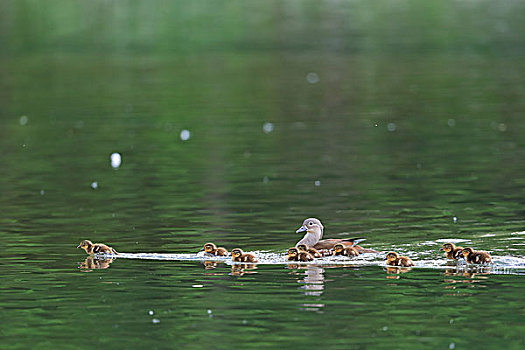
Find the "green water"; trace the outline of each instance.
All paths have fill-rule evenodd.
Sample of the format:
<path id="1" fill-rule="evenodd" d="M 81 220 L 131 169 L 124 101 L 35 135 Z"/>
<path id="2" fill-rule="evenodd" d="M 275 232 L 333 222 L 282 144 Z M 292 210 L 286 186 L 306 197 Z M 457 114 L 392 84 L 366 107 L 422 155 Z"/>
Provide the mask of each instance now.
<path id="1" fill-rule="evenodd" d="M 525 6 L 522 2 L 318 1 L 291 2 L 265 1 L 212 2 L 2 1 L 0 5 L 0 232 L 0 317 L 0 340 L 2 349 L 71 349 L 101 347 L 157 349 L 174 348 L 200 349 L 249 348 L 432 349 L 525 348 L 525 209 Z M 244 269 L 222 263 L 206 268 L 201 262 L 118 259 L 94 265 L 76 246 L 83 238 L 106 243 L 125 253 L 196 253 L 206 241 L 257 252 L 283 252 L 301 237 L 295 232 L 304 218 L 314 216 L 323 221 L 327 238 L 345 233 L 368 237 L 364 245 L 383 252 L 394 249 L 422 262 L 440 261 L 442 240 L 458 239 L 478 249 L 490 250 L 498 264 L 491 270 L 469 273 L 429 265 L 396 275 L 375 264 L 348 267 L 265 265 Z M 114 170 L 109 161 L 113 151 L 122 154 L 122 164 Z M 183 129 L 191 132 L 188 141 L 180 139 Z"/>

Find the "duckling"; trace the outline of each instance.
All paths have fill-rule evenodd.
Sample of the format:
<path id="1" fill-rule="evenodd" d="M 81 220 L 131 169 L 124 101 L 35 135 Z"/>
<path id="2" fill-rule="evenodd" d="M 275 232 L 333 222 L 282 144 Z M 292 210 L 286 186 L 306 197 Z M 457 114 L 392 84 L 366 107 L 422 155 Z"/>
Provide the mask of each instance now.
<path id="1" fill-rule="evenodd" d="M 317 249 L 313 248 L 308 248 L 306 244 L 300 244 L 295 247 L 299 249 L 300 250 L 305 251 L 309 253 L 315 258 L 320 258 L 323 256 Z"/>
<path id="2" fill-rule="evenodd" d="M 87 254 L 95 254 L 99 253 L 112 254 L 119 255 L 119 253 L 113 248 L 104 244 L 100 243 L 92 243 L 92 242 L 88 240 L 84 240 L 80 242 L 80 243 L 77 247 L 77 248 L 81 248 L 85 250 Z"/>
<path id="3" fill-rule="evenodd" d="M 457 260 L 464 257 L 462 253 L 463 247 L 456 246 L 452 243 L 445 243 L 440 250 L 445 252 L 445 256 L 449 259 L 453 259 Z"/>
<path id="4" fill-rule="evenodd" d="M 205 244 L 202 250 L 204 250 L 206 253 L 218 256 L 224 256 L 228 255 L 228 251 L 224 248 L 222 247 L 218 247 L 213 243 L 210 242 Z"/>
<path id="5" fill-rule="evenodd" d="M 293 247 L 288 250 L 288 260 L 291 261 L 312 261 L 314 258 L 314 256 L 308 252 L 303 250 L 301 250 L 296 247 Z"/>
<path id="6" fill-rule="evenodd" d="M 400 256 L 398 253 L 394 252 L 390 252 L 386 255 L 387 265 L 396 266 L 409 267 L 414 265 L 413 261 L 409 258 L 405 256 Z"/>
<path id="7" fill-rule="evenodd" d="M 476 251 L 469 247 L 467 247 L 462 250 L 463 255 L 468 263 L 473 264 L 482 264 L 491 263 L 492 261 L 490 254 L 488 252 L 480 251 Z"/>
<path id="8" fill-rule="evenodd" d="M 233 261 L 238 262 L 254 262 L 252 263 L 258 262 L 258 260 L 254 255 L 249 253 L 244 253 L 240 248 L 236 248 L 231 251 L 232 259 Z"/>
<path id="9" fill-rule="evenodd" d="M 344 256 L 348 256 L 350 257 L 359 255 L 358 251 L 355 247 L 351 246 L 346 246 L 340 243 L 339 243 L 334 246 L 334 248 L 333 255 L 336 256 L 340 255 Z"/>

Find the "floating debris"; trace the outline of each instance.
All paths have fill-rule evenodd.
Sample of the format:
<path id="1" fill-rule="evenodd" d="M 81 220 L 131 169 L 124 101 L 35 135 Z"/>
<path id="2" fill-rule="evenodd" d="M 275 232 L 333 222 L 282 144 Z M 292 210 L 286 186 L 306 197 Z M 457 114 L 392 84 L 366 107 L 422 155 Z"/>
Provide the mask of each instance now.
<path id="1" fill-rule="evenodd" d="M 396 130 L 396 124 L 394 123 L 388 123 L 387 127 L 388 131 L 393 132 Z"/>
<path id="2" fill-rule="evenodd" d="M 154 315 L 154 311 L 150 310 L 149 310 L 148 314 L 150 315 Z"/>
<path id="3" fill-rule="evenodd" d="M 121 155 L 119 153 L 115 152 L 116 153 L 112 153 L 110 157 L 111 165 L 114 169 L 116 169 L 121 166 L 122 159 Z"/>
<path id="4" fill-rule="evenodd" d="M 263 131 L 268 134 L 269 133 L 271 133 L 274 129 L 274 124 L 270 122 L 267 122 L 263 124 Z"/>
<path id="5" fill-rule="evenodd" d="M 321 183 L 319 180 L 315 180 L 317 181 L 314 181 L 314 185 L 317 187 L 318 187 L 322 184 Z"/>
<path id="6" fill-rule="evenodd" d="M 160 323 L 160 320 L 156 318 L 153 318 L 152 321 L 152 323 L 156 324 Z"/>
<path id="7" fill-rule="evenodd" d="M 28 117 L 24 115 L 19 118 L 19 122 L 21 126 L 25 126 L 26 125 L 28 121 Z"/>
<path id="8" fill-rule="evenodd" d="M 91 188 L 94 189 L 98 189 L 98 182 L 95 181 L 91 183 Z"/>
<path id="9" fill-rule="evenodd" d="M 457 124 L 456 123 L 455 119 L 448 119 L 447 123 L 449 127 L 453 127 Z"/>
<path id="10" fill-rule="evenodd" d="M 182 141 L 186 141 L 190 139 L 191 135 L 191 132 L 189 130 L 185 129 L 180 132 L 180 138 Z"/>
<path id="11" fill-rule="evenodd" d="M 311 84 L 315 84 L 319 82 L 320 80 L 318 74 L 314 72 L 311 72 L 307 74 L 306 78 L 307 82 Z"/>

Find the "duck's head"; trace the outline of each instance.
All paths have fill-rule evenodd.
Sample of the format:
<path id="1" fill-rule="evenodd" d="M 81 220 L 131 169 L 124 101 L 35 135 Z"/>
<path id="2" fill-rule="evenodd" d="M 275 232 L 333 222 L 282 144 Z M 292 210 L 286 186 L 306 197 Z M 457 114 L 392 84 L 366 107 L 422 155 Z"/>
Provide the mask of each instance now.
<path id="1" fill-rule="evenodd" d="M 299 250 L 305 251 L 308 251 L 308 248 L 306 244 L 300 244 L 295 247 Z"/>
<path id="2" fill-rule="evenodd" d="M 297 257 L 299 253 L 299 249 L 297 247 L 293 247 L 289 249 L 288 250 L 288 256 L 289 258 L 293 258 Z"/>
<path id="3" fill-rule="evenodd" d="M 465 248 L 463 248 L 462 253 L 465 257 L 467 257 L 475 251 L 472 248 L 468 247 Z"/>
<path id="4" fill-rule="evenodd" d="M 395 252 L 389 252 L 388 254 L 387 252 L 386 259 L 388 261 L 392 261 L 396 260 L 399 256 L 399 254 Z"/>
<path id="5" fill-rule="evenodd" d="M 452 243 L 447 243 L 443 244 L 443 245 L 441 249 L 442 250 L 448 253 L 449 252 L 453 251 L 455 249 L 455 245 Z"/>
<path id="6" fill-rule="evenodd" d="M 304 232 L 322 234 L 324 229 L 323 225 L 322 224 L 319 219 L 313 218 L 309 218 L 305 220 L 304 221 L 302 225 L 296 232 L 296 233 L 300 233 Z"/>
<path id="7" fill-rule="evenodd" d="M 231 251 L 231 254 L 233 258 L 237 258 L 243 255 L 243 251 L 239 248 L 236 248 Z"/>
<path id="8" fill-rule="evenodd" d="M 216 246 L 214 243 L 206 243 L 204 246 L 204 251 L 207 253 L 211 253 L 218 248 Z"/>
<path id="9" fill-rule="evenodd" d="M 94 244 L 90 241 L 88 240 L 84 240 L 82 241 L 81 241 L 79 245 L 78 244 L 77 248 L 87 249 Z"/>
<path id="10" fill-rule="evenodd" d="M 344 249 L 344 245 L 339 243 L 335 245 L 333 249 L 334 249 L 335 253 L 341 253 Z"/>

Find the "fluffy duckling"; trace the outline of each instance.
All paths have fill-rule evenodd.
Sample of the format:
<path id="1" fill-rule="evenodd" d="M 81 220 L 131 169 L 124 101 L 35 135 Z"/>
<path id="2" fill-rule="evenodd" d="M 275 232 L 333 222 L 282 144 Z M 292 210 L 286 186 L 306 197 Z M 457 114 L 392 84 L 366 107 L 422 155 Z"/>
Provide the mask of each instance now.
<path id="1" fill-rule="evenodd" d="M 323 256 L 317 249 L 313 248 L 308 248 L 306 244 L 300 244 L 295 247 L 299 249 L 299 250 L 308 252 L 309 253 L 315 258 L 320 258 Z"/>
<path id="2" fill-rule="evenodd" d="M 231 251 L 232 259 L 233 261 L 238 262 L 254 262 L 252 263 L 258 262 L 258 260 L 253 254 L 245 253 L 239 248 L 236 248 Z"/>
<path id="3" fill-rule="evenodd" d="M 222 247 L 218 247 L 213 243 L 209 242 L 204 245 L 203 249 L 206 253 L 218 256 L 224 256 L 228 255 L 228 251 L 224 248 Z"/>
<path id="4" fill-rule="evenodd" d="M 400 256 L 398 253 L 394 252 L 389 252 L 386 256 L 387 265 L 396 266 L 407 267 L 414 266 L 414 265 L 413 261 L 409 258 L 405 256 Z"/>
<path id="5" fill-rule="evenodd" d="M 445 256 L 449 259 L 453 259 L 457 260 L 464 257 L 462 253 L 463 247 L 456 246 L 452 243 L 445 243 L 440 250 L 445 252 Z"/>
<path id="6" fill-rule="evenodd" d="M 334 248 L 333 255 L 336 256 L 340 255 L 344 256 L 348 256 L 350 257 L 359 255 L 358 251 L 355 247 L 351 246 L 346 246 L 340 243 L 339 243 L 334 246 Z"/>
<path id="7" fill-rule="evenodd" d="M 111 254 L 119 255 L 119 253 L 113 248 L 104 244 L 100 243 L 92 243 L 92 242 L 88 240 L 84 240 L 83 239 L 77 247 L 77 248 L 81 248 L 85 250 L 87 254 L 96 254 L 100 253 Z"/>
<path id="8" fill-rule="evenodd" d="M 314 256 L 308 252 L 303 250 L 301 250 L 296 247 L 293 247 L 288 250 L 288 260 L 291 261 L 312 261 L 314 258 Z"/>
<path id="9" fill-rule="evenodd" d="M 488 252 L 480 251 L 476 251 L 469 247 L 465 247 L 467 248 L 463 248 L 462 253 L 468 263 L 473 264 L 484 264 L 491 263 L 492 261 L 490 254 Z"/>

